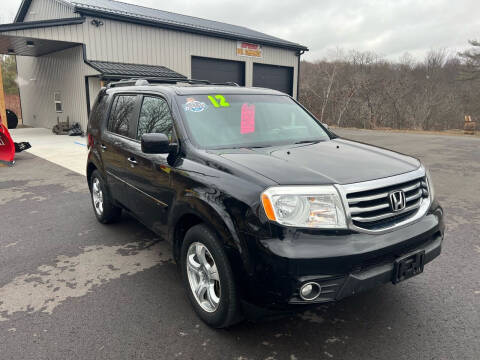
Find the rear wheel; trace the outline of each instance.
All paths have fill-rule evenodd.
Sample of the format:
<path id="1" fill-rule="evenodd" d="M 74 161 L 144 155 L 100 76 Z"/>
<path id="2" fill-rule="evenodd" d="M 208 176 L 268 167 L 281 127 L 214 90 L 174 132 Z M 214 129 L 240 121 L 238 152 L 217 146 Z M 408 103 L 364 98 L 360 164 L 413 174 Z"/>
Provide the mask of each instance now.
<path id="1" fill-rule="evenodd" d="M 98 221 L 105 224 L 113 222 L 119 218 L 121 214 L 121 209 L 113 204 L 113 202 L 107 190 L 106 185 L 98 170 L 94 170 L 91 176 L 90 183 L 90 187 L 92 203 L 94 210 L 95 215 Z"/>
<path id="2" fill-rule="evenodd" d="M 182 245 L 181 256 L 181 263 L 182 275 L 190 301 L 197 314 L 204 322 L 213 327 L 218 328 L 228 327 L 241 320 L 241 316 L 234 278 L 229 262 L 222 245 L 213 232 L 206 225 L 200 224 L 191 228 L 186 234 Z"/>

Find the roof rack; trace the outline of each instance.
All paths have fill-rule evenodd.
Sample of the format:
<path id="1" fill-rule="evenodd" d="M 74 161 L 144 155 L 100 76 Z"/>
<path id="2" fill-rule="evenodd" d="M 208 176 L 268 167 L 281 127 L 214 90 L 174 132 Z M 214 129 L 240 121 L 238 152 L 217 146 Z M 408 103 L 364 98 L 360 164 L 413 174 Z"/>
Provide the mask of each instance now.
<path id="1" fill-rule="evenodd" d="M 125 86 L 146 86 L 151 84 L 160 83 L 165 83 L 174 84 L 179 83 L 198 84 L 213 85 L 236 86 L 241 86 L 234 82 L 216 83 L 212 83 L 207 80 L 192 79 L 182 78 L 173 78 L 151 77 L 147 77 L 143 78 L 134 78 L 122 79 L 118 81 L 109 83 L 106 88 L 122 87 Z"/>

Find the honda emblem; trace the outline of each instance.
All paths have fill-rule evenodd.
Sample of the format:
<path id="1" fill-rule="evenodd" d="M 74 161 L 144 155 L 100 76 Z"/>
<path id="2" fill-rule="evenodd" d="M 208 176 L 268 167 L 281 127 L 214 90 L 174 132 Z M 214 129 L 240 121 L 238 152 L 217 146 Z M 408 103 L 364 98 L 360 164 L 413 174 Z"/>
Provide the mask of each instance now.
<path id="1" fill-rule="evenodd" d="M 389 194 L 391 209 L 395 212 L 397 212 L 403 210 L 406 206 L 406 201 L 405 194 L 403 191 L 399 190 L 398 191 L 394 191 Z"/>

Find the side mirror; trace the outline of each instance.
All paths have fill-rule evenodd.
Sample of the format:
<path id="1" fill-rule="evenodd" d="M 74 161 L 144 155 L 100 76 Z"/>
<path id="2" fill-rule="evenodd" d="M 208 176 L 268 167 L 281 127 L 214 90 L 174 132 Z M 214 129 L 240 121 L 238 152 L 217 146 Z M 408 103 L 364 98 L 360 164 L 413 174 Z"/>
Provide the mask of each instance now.
<path id="1" fill-rule="evenodd" d="M 329 129 L 329 128 L 328 124 L 324 123 L 321 124 L 327 129 Z"/>
<path id="2" fill-rule="evenodd" d="M 169 139 L 166 134 L 160 133 L 148 133 L 142 135 L 141 140 L 141 149 L 143 153 L 150 154 L 165 154 L 170 152 L 170 143 Z"/>

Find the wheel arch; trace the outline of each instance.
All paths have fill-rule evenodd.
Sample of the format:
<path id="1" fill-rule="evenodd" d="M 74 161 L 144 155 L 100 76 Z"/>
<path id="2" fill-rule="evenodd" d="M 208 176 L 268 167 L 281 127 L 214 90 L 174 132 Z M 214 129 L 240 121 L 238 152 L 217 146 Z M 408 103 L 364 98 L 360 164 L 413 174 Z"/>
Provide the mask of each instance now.
<path id="1" fill-rule="evenodd" d="M 87 182 L 90 189 L 91 183 L 91 177 L 93 172 L 98 169 L 96 165 L 92 162 L 89 162 L 87 165 L 86 174 L 87 178 Z"/>
<path id="2" fill-rule="evenodd" d="M 183 240 L 186 233 L 191 227 L 201 223 L 209 227 L 223 244 L 233 268 L 237 268 L 240 264 L 242 271 L 248 273 L 251 266 L 251 260 L 248 254 L 248 249 L 244 241 L 235 227 L 234 221 L 225 209 L 219 210 L 218 206 L 212 205 L 198 198 L 194 200 L 190 198 L 188 202 L 177 203 L 171 214 L 169 223 L 169 240 L 172 244 L 173 248 L 173 258 L 178 261 Z M 235 272 L 237 277 L 239 272 Z"/>

